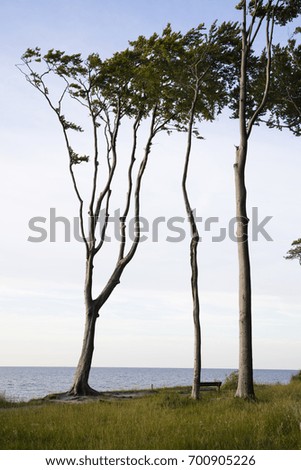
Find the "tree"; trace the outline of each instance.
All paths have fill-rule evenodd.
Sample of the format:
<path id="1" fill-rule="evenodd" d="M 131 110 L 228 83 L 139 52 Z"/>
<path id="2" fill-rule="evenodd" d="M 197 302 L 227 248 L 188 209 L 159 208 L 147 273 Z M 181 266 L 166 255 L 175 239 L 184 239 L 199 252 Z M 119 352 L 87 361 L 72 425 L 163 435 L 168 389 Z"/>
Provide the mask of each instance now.
<path id="1" fill-rule="evenodd" d="M 284 47 L 278 44 L 273 47 L 273 61 L 271 87 L 271 91 L 268 106 L 269 113 L 268 118 L 265 122 L 269 127 L 281 130 L 286 129 L 290 130 L 295 136 L 301 136 L 301 45 L 296 42 L 301 29 L 297 28 L 294 35 Z M 288 252 L 284 259 L 298 259 L 301 265 L 301 238 L 292 242 L 292 247 Z"/>
<path id="2" fill-rule="evenodd" d="M 285 255 L 285 259 L 291 260 L 296 259 L 298 260 L 300 265 L 301 265 L 301 239 L 298 239 L 292 242 L 292 248 L 288 251 L 286 257 Z"/>
<path id="3" fill-rule="evenodd" d="M 271 95 L 269 101 L 269 118 L 266 124 L 270 127 L 275 127 L 279 129 L 289 129 L 296 136 L 301 136 L 301 45 L 297 43 L 297 33 L 288 42 L 284 47 L 278 44 L 273 48 L 273 62 L 271 88 Z M 298 28 L 296 33 L 300 32 Z"/>
<path id="4" fill-rule="evenodd" d="M 22 57 L 23 64 L 19 67 L 30 84 L 42 94 L 59 121 L 67 150 L 69 170 L 73 187 L 78 201 L 81 235 L 85 248 L 85 278 L 84 287 L 85 309 L 85 326 L 82 349 L 72 385 L 68 393 L 72 395 L 93 395 L 99 393 L 90 387 L 88 381 L 93 357 L 95 328 L 101 309 L 119 283 L 123 272 L 135 255 L 140 239 L 140 198 L 142 182 L 154 139 L 158 133 L 166 129 L 168 124 L 175 116 L 177 102 L 173 85 L 170 79 L 169 69 L 171 64 L 164 56 L 169 44 L 176 40 L 177 36 L 168 26 L 163 32 L 162 37 L 155 34 L 147 40 L 141 36 L 125 50 L 102 62 L 98 54 L 92 54 L 85 60 L 78 54 L 69 55 L 62 51 L 51 50 L 43 56 L 39 48 L 28 49 Z M 99 253 L 104 248 L 108 226 L 113 191 L 120 195 L 113 184 L 116 176 L 116 169 L 120 159 L 117 143 L 121 124 L 129 120 L 132 124 L 132 138 L 128 167 L 124 176 L 128 181 L 128 186 L 124 210 L 120 218 L 120 237 L 117 247 L 117 261 L 106 284 L 99 289 L 97 295 L 92 295 L 96 288 L 93 274 L 94 264 Z M 78 165 L 91 160 L 91 156 L 78 154 L 72 145 L 72 133 L 85 131 L 82 126 L 66 117 L 65 113 L 70 105 L 68 99 L 74 100 L 88 115 L 93 148 L 90 196 L 85 198 L 80 188 L 78 172 L 74 169 Z M 138 150 L 137 144 L 139 128 L 143 125 L 148 127 L 148 133 L 138 170 L 134 171 Z M 135 228 L 132 240 L 127 233 L 126 226 L 131 208 L 134 213 Z M 83 215 L 88 213 L 88 221 Z"/>
<path id="5" fill-rule="evenodd" d="M 198 280 L 198 244 L 200 238 L 193 208 L 190 200 L 187 183 L 191 154 L 193 136 L 202 139 L 196 126 L 203 121 L 213 121 L 216 115 L 220 113 L 227 103 L 232 82 L 234 64 L 238 61 L 236 56 L 238 31 L 237 24 L 231 23 L 224 23 L 218 27 L 216 21 L 207 32 L 203 24 L 197 28 L 190 31 L 183 37 L 183 48 L 180 54 L 180 68 L 174 80 L 179 86 L 179 92 L 181 96 L 178 118 L 175 124 L 177 130 L 186 132 L 187 136 L 185 159 L 182 177 L 182 189 L 185 207 L 191 230 L 190 253 L 191 281 L 191 290 L 193 306 L 194 341 L 194 370 L 191 397 L 199 400 L 201 375 L 201 335 L 200 306 Z"/>
<path id="6" fill-rule="evenodd" d="M 170 41 L 163 43 L 157 42 L 153 46 L 153 51 L 156 56 L 162 57 L 165 63 L 166 79 L 173 84 L 173 91 L 163 99 L 173 100 L 175 112 L 166 130 L 170 133 L 174 130 L 187 133 L 187 142 L 182 180 L 182 189 L 185 206 L 191 230 L 190 256 L 191 274 L 191 289 L 193 305 L 194 340 L 194 371 L 191 398 L 199 399 L 201 368 L 201 341 L 200 308 L 198 282 L 198 269 L 197 250 L 199 239 L 199 235 L 193 209 L 188 195 L 187 182 L 193 136 L 201 138 L 196 124 L 203 121 L 212 121 L 228 102 L 230 85 L 233 80 L 233 63 L 237 62 L 237 57 L 233 57 L 237 51 L 237 41 L 238 31 L 237 24 L 231 23 L 224 23 L 218 27 L 216 21 L 207 31 L 203 23 L 183 35 L 179 32 L 172 34 L 170 24 L 166 29 L 169 33 Z M 135 47 L 144 47 L 145 37 L 140 37 L 138 41 L 130 43 Z"/>
<path id="7" fill-rule="evenodd" d="M 252 344 L 252 312 L 251 277 L 248 234 L 247 193 L 245 178 L 245 173 L 248 151 L 248 144 L 254 125 L 258 124 L 261 117 L 266 113 L 271 81 L 272 55 L 272 49 L 275 25 L 283 26 L 300 14 L 301 8 L 301 2 L 290 0 L 253 0 L 249 1 L 241 0 L 236 8 L 242 11 L 241 34 L 241 57 L 238 88 L 239 96 L 239 104 L 234 92 L 233 103 L 239 121 L 240 141 L 236 149 L 236 157 L 234 166 L 235 178 L 237 230 L 239 270 L 239 378 L 236 396 L 244 398 L 254 398 Z M 265 33 L 265 48 L 259 56 L 254 53 L 255 41 L 263 29 Z"/>
<path id="8" fill-rule="evenodd" d="M 289 40 L 287 45 L 282 47 L 279 43 L 274 47 L 273 54 L 273 62 L 272 97 L 269 101 L 270 108 L 269 109 L 270 114 L 267 123 L 268 127 L 275 127 L 279 129 L 289 129 L 296 136 L 301 136 L 301 45 L 297 43 L 297 34 L 301 32 L 297 27 L 294 37 Z M 284 258 L 290 260 L 295 259 L 299 260 L 299 264 L 301 264 L 301 239 L 297 239 L 292 242 L 292 247 Z"/>

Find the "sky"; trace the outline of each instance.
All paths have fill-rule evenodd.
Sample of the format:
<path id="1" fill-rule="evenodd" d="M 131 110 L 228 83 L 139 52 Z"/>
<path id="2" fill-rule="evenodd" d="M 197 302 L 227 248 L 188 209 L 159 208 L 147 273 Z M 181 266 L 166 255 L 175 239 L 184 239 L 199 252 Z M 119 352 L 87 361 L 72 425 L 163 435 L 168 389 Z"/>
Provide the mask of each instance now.
<path id="1" fill-rule="evenodd" d="M 42 98 L 27 82 L 15 66 L 26 48 L 38 46 L 44 51 L 53 48 L 86 55 L 96 51 L 104 58 L 127 47 L 128 40 L 160 32 L 169 21 L 173 28 L 184 32 L 202 22 L 209 25 L 215 20 L 239 20 L 239 12 L 234 9 L 235 0 L 112 0 L 1 0 L 0 7 L 1 63 L 0 90 L 1 112 L 0 183 L 1 219 L 0 248 L 0 366 L 75 366 L 81 350 L 84 320 L 83 282 L 84 278 L 84 246 L 75 240 L 64 242 L 63 224 L 57 223 L 56 242 L 49 241 L 50 214 L 67 218 L 72 222 L 77 215 L 77 203 L 70 180 L 66 151 L 58 123 Z M 256 127 L 250 141 L 247 169 L 248 207 L 252 226 L 270 216 L 265 228 L 271 241 L 255 232 L 250 243 L 253 295 L 253 351 L 255 368 L 300 369 L 301 296 L 300 287 L 301 268 L 297 261 L 286 261 L 284 257 L 293 240 L 300 237 L 300 180 L 301 168 L 299 140 L 288 132 Z M 190 282 L 188 225 L 183 222 L 187 238 L 177 243 L 165 240 L 171 234 L 162 222 L 158 227 L 158 240 L 150 237 L 138 247 L 137 254 L 122 276 L 121 282 L 105 305 L 98 320 L 93 365 L 107 367 L 193 367 L 193 332 Z M 199 283 L 202 331 L 202 362 L 204 368 L 238 368 L 238 268 L 236 243 L 229 238 L 229 224 L 235 213 L 233 162 L 239 137 L 237 121 L 224 112 L 213 124 L 201 124 L 200 132 L 206 139 L 194 142 L 189 179 L 189 188 L 192 204 L 203 221 L 199 225 L 202 241 L 199 245 Z M 186 217 L 180 186 L 184 160 L 185 136 L 175 134 L 171 136 L 160 135 L 154 145 L 142 188 L 142 214 L 152 226 L 156 217 Z M 113 242 L 97 262 L 95 278 L 95 293 L 99 293 L 109 274 L 116 257 Z M 36 237 L 27 224 L 34 217 L 44 217 L 48 238 L 40 243 L 27 241 L 30 236 Z M 128 130 L 125 126 L 121 134 L 121 153 L 127 154 Z M 87 169 L 79 169 L 79 178 L 83 191 L 88 189 Z M 205 221 L 210 217 L 220 218 L 210 231 L 205 231 Z M 223 227 L 228 236 L 221 242 L 213 241 Z M 292 29 L 289 25 L 280 34 L 282 41 L 290 36 Z"/>

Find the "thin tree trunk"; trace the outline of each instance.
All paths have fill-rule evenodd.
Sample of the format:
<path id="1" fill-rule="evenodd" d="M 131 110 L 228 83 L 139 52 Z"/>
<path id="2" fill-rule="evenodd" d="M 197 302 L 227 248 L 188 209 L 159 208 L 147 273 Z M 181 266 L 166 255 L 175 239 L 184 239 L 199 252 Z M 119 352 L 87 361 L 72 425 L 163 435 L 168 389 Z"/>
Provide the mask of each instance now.
<path id="1" fill-rule="evenodd" d="M 192 389 L 191 397 L 197 400 L 200 396 L 201 365 L 201 337 L 200 314 L 199 302 L 198 289 L 198 276 L 197 253 L 197 249 L 199 238 L 198 234 L 194 234 L 191 243 L 190 247 L 191 259 L 191 285 L 193 301 L 193 311 L 194 333 L 194 371 Z"/>
<path id="2" fill-rule="evenodd" d="M 244 180 L 244 164 L 247 152 L 247 146 L 237 149 L 237 160 L 234 166 L 235 172 L 236 204 L 236 213 L 238 224 L 237 232 L 238 246 L 239 276 L 239 363 L 238 386 L 236 393 L 236 397 L 247 398 L 254 398 L 253 375 L 252 346 L 252 315 L 251 282 L 251 275 L 249 254 L 248 227 L 249 220 L 247 216 L 246 205 L 246 199 L 247 193 Z"/>
<path id="3" fill-rule="evenodd" d="M 201 363 L 201 338 L 200 315 L 198 286 L 198 270 L 197 251 L 199 239 L 199 235 L 193 211 L 190 203 L 186 185 L 187 185 L 187 178 L 190 159 L 192 140 L 192 136 L 194 117 L 194 113 L 198 95 L 198 82 L 196 85 L 194 98 L 190 112 L 190 117 L 188 129 L 186 154 L 182 182 L 182 188 L 185 206 L 191 229 L 190 255 L 191 275 L 191 288 L 193 304 L 194 341 L 194 368 L 191 398 L 196 400 L 199 399 L 200 393 Z"/>
<path id="4" fill-rule="evenodd" d="M 236 396 L 243 398 L 254 398 L 252 352 L 252 328 L 251 277 L 249 253 L 248 228 L 249 221 L 246 208 L 247 194 L 245 183 L 245 170 L 248 148 L 248 134 L 246 118 L 246 104 L 247 92 L 246 85 L 248 52 L 246 20 L 246 3 L 244 6 L 244 19 L 242 33 L 242 45 L 241 64 L 240 87 L 239 119 L 240 131 L 240 144 L 236 151 L 236 162 L 234 166 L 235 176 L 236 209 L 237 225 L 238 256 L 239 272 L 239 362 L 238 385 Z"/>

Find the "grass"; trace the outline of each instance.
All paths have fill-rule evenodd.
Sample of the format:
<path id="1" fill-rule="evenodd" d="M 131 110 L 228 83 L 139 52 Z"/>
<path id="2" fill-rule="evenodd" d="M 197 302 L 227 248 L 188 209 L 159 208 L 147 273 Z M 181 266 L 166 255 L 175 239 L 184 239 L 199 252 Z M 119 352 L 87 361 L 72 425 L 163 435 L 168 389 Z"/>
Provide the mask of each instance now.
<path id="1" fill-rule="evenodd" d="M 72 403 L 65 403 L 36 401 L 18 405 L 6 402 L 3 396 L 0 402 L 0 449 L 7 449 L 131 449 L 202 449 L 206 450 L 273 449 L 301 449 L 301 381 L 293 381 L 287 385 L 256 385 L 257 402 L 250 402 L 233 398 L 233 390 L 223 389 L 219 392 L 204 392 L 199 402 L 192 401 L 186 388 L 165 389 L 141 398 Z"/>

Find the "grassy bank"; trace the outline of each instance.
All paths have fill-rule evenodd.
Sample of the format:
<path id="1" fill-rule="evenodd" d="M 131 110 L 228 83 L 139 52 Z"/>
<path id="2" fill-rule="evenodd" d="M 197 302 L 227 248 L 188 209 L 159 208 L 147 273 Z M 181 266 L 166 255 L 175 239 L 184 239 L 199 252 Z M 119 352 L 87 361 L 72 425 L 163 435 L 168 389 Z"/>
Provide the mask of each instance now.
<path id="1" fill-rule="evenodd" d="M 165 389 L 140 398 L 98 401 L 81 403 L 35 402 L 17 406 L 0 399 L 0 449 L 7 449 L 209 449 L 301 449 L 301 382 L 297 381 L 286 385 L 256 386 L 257 402 L 250 402 L 234 399 L 232 390 L 223 389 L 219 392 L 203 392 L 200 402 L 194 402 L 189 398 L 188 389 Z"/>

